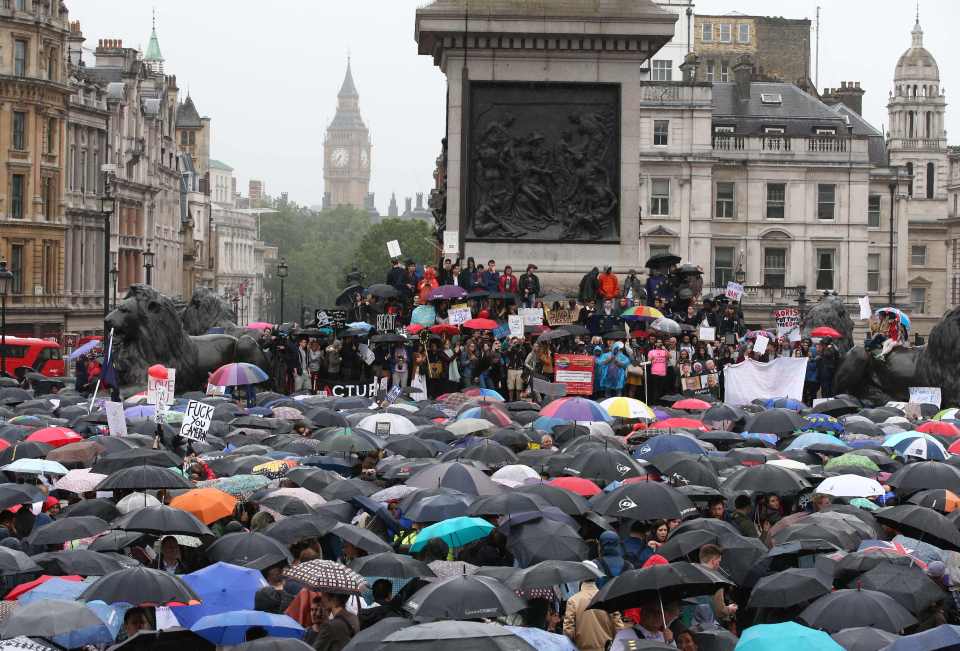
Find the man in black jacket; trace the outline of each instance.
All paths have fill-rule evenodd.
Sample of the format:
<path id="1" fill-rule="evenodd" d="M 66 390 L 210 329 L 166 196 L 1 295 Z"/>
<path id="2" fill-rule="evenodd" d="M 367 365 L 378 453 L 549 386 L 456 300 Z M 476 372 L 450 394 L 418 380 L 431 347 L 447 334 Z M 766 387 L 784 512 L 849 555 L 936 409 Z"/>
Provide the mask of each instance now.
<path id="1" fill-rule="evenodd" d="M 386 283 L 402 294 L 405 290 L 405 282 L 406 274 L 405 269 L 399 258 L 393 260 L 393 265 L 387 275 Z"/>
<path id="2" fill-rule="evenodd" d="M 590 301 L 596 301 L 599 288 L 599 271 L 598 267 L 593 267 L 592 270 L 583 276 L 580 282 L 578 296 L 581 303 L 584 304 Z"/>
<path id="3" fill-rule="evenodd" d="M 525 307 L 533 307 L 534 303 L 539 295 L 541 290 L 540 282 L 538 276 L 533 272 L 537 270 L 537 266 L 533 264 L 528 264 L 526 271 L 519 279 L 518 284 L 518 291 Z"/>

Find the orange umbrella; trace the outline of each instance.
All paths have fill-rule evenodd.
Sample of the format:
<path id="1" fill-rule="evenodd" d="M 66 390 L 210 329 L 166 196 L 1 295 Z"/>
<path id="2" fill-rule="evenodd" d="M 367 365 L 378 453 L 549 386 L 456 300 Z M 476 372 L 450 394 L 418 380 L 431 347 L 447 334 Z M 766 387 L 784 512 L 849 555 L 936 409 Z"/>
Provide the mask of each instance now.
<path id="1" fill-rule="evenodd" d="M 186 492 L 171 500 L 170 506 L 186 511 L 194 515 L 206 525 L 233 514 L 238 500 L 231 495 L 216 488 L 198 488 Z"/>

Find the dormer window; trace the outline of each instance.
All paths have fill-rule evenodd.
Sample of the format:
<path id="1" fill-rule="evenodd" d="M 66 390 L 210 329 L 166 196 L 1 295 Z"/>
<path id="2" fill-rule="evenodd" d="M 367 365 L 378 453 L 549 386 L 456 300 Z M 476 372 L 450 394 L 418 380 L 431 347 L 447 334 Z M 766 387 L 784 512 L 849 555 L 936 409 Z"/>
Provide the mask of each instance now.
<path id="1" fill-rule="evenodd" d="M 819 127 L 815 129 L 815 134 L 819 136 L 837 136 L 836 128 Z"/>
<path id="2" fill-rule="evenodd" d="M 765 105 L 782 105 L 782 95 L 779 93 L 761 93 L 761 103 Z"/>

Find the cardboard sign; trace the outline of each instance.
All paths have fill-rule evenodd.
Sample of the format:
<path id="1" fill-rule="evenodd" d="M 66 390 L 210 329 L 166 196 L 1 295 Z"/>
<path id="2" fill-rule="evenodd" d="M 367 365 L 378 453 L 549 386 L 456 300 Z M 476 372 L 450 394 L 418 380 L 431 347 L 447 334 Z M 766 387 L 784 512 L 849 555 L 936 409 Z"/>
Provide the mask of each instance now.
<path id="1" fill-rule="evenodd" d="M 707 342 L 711 342 L 715 340 L 716 333 L 716 329 L 712 327 L 699 327 L 699 340 Z"/>
<path id="2" fill-rule="evenodd" d="M 940 387 L 910 387 L 909 392 L 910 398 L 909 402 L 919 404 L 927 403 L 936 405 L 939 409 L 942 400 Z"/>
<path id="3" fill-rule="evenodd" d="M 728 281 L 725 292 L 725 296 L 732 301 L 740 301 L 744 293 L 744 289 L 742 285 L 732 281 Z"/>
<path id="4" fill-rule="evenodd" d="M 165 380 L 159 380 L 148 375 L 147 394 L 147 403 L 155 405 L 162 404 L 169 405 L 174 403 L 175 376 L 176 370 L 172 368 L 167 368 L 168 378 Z"/>
<path id="5" fill-rule="evenodd" d="M 800 314 L 798 308 L 785 308 L 774 311 L 773 315 L 775 319 L 778 328 L 789 329 L 800 325 Z"/>
<path id="6" fill-rule="evenodd" d="M 541 326 L 543 323 L 544 313 L 542 308 L 519 308 L 518 313 L 523 319 L 524 326 Z"/>
<path id="7" fill-rule="evenodd" d="M 859 317 L 861 319 L 869 319 L 872 314 L 872 309 L 870 304 L 870 300 L 868 296 L 865 296 L 858 299 L 859 306 L 860 310 Z"/>
<path id="8" fill-rule="evenodd" d="M 594 390 L 593 384 L 594 378 L 595 362 L 593 357 L 589 355 L 557 354 L 554 357 L 555 382 L 566 385 L 566 395 L 592 395 Z"/>
<path id="9" fill-rule="evenodd" d="M 755 341 L 753 348 L 754 352 L 761 355 L 765 353 L 769 344 L 769 338 L 764 335 L 758 335 Z"/>
<path id="10" fill-rule="evenodd" d="M 330 327 L 336 330 L 345 328 L 346 322 L 346 310 L 340 309 L 322 309 L 316 311 L 317 328 L 324 327 Z"/>
<path id="11" fill-rule="evenodd" d="M 375 353 L 365 344 L 362 343 L 358 345 L 358 351 L 360 355 L 364 361 L 367 365 L 372 365 L 376 358 Z"/>
<path id="12" fill-rule="evenodd" d="M 516 315 L 509 315 L 508 317 L 509 337 L 518 337 L 522 338 L 524 335 L 524 328 L 523 317 Z"/>
<path id="13" fill-rule="evenodd" d="M 455 231 L 445 230 L 443 234 L 443 252 L 445 256 L 457 256 L 459 252 L 459 232 Z"/>
<path id="14" fill-rule="evenodd" d="M 107 418 L 110 435 L 115 436 L 126 436 L 127 432 L 126 422 L 123 405 L 119 402 L 106 401 L 103 405 Z"/>
<path id="15" fill-rule="evenodd" d="M 166 416 L 169 410 L 169 405 L 161 402 L 156 404 L 155 409 L 154 418 L 154 422 L 159 425 L 166 422 Z"/>
<path id="16" fill-rule="evenodd" d="M 382 437 L 387 437 L 390 435 L 392 424 L 390 421 L 378 421 L 375 425 L 375 434 Z"/>
<path id="17" fill-rule="evenodd" d="M 396 320 L 397 314 L 379 314 L 376 318 L 376 329 L 378 333 L 386 334 L 395 332 L 396 328 Z"/>
<path id="18" fill-rule="evenodd" d="M 459 326 L 472 318 L 471 308 L 465 304 L 454 304 L 448 311 L 448 321 L 450 325 L 455 325 Z"/>
<path id="19" fill-rule="evenodd" d="M 180 431 L 180 435 L 184 438 L 191 440 L 200 442 L 205 441 L 212 419 L 214 410 L 214 406 L 195 400 L 189 400 Z"/>
<path id="20" fill-rule="evenodd" d="M 206 389 L 206 396 L 226 396 L 226 387 L 220 386 L 215 385 L 208 383 Z"/>
<path id="21" fill-rule="evenodd" d="M 392 240 L 387 242 L 388 255 L 392 258 L 398 258 L 402 256 L 400 245 L 397 240 Z"/>
<path id="22" fill-rule="evenodd" d="M 545 312 L 545 316 L 548 322 L 552 326 L 572 325 L 576 320 L 578 315 L 578 311 L 572 311 L 568 309 L 559 309 L 555 310 L 547 308 L 544 308 Z"/>

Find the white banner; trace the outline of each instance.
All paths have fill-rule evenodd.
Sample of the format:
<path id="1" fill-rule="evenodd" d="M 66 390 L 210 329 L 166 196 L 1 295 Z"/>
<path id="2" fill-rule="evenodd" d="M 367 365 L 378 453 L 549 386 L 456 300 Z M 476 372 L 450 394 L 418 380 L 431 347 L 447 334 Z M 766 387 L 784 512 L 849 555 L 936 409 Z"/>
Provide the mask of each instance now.
<path id="1" fill-rule="evenodd" d="M 123 403 L 117 402 L 107 401 L 103 403 L 107 418 L 111 436 L 127 436 L 127 431 Z"/>
<path id="2" fill-rule="evenodd" d="M 925 404 L 933 404 L 940 408 L 942 399 L 940 387 L 909 387 L 910 403 Z"/>
<path id="3" fill-rule="evenodd" d="M 771 362 L 763 363 L 748 359 L 743 362 L 724 368 L 724 403 L 736 405 L 748 404 L 758 398 L 787 397 L 802 401 L 804 383 L 807 365 L 807 358 L 785 358 L 778 358 Z"/>

